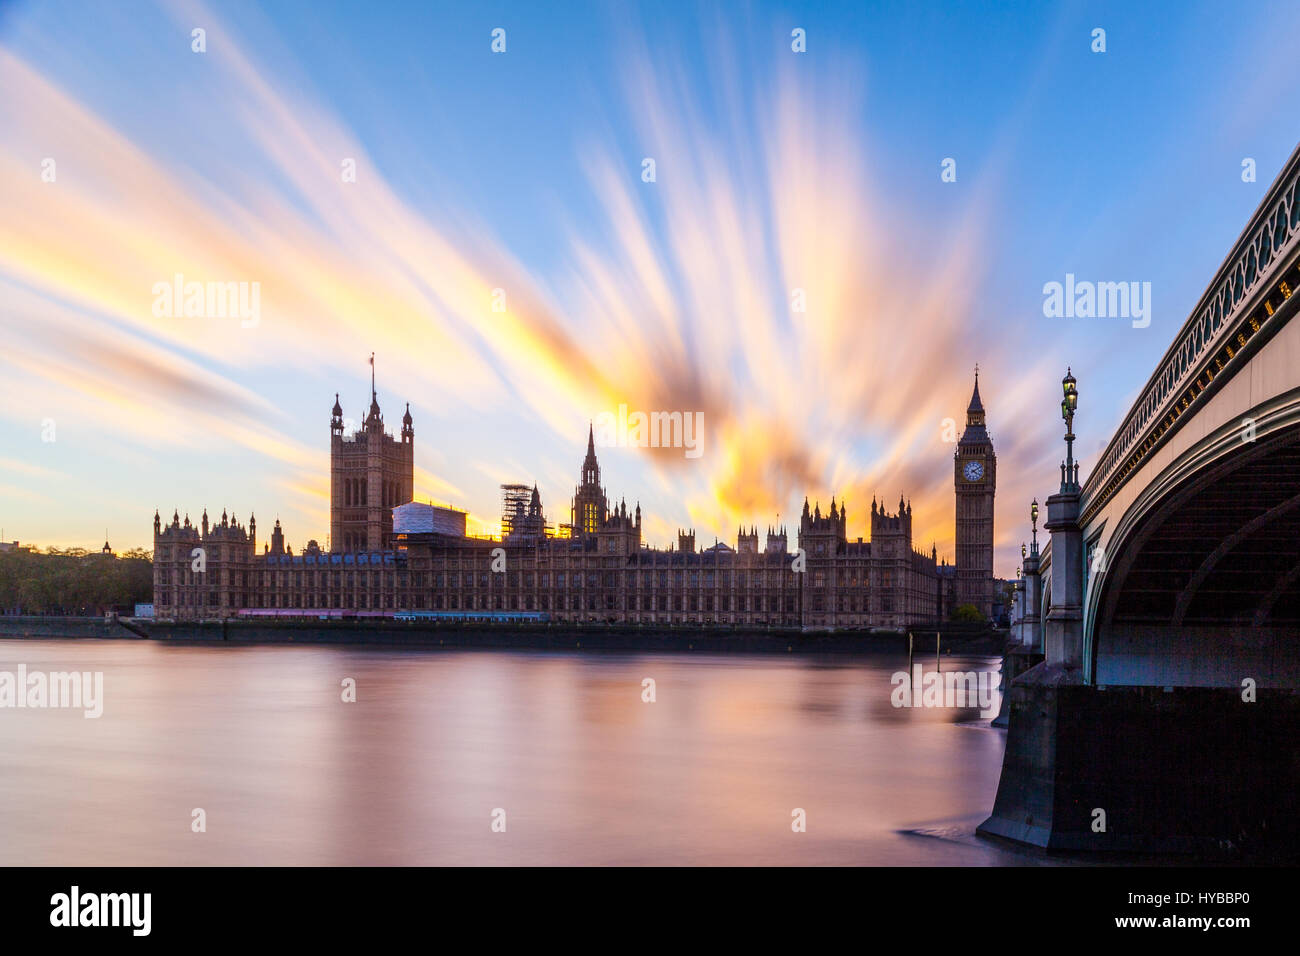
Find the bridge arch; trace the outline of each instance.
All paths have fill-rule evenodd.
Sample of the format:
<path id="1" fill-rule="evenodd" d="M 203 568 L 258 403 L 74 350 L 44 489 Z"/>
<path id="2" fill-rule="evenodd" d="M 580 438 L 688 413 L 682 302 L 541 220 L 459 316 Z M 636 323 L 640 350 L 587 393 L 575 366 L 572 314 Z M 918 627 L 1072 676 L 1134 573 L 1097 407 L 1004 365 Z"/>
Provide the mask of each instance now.
<path id="1" fill-rule="evenodd" d="M 1084 665 L 1090 684 L 1236 687 L 1248 676 L 1260 687 L 1300 687 L 1300 387 L 1271 398 L 1191 444 L 1132 500 L 1104 542 L 1108 562 L 1086 591 Z M 1241 418 L 1253 421 L 1253 433 L 1246 434 Z"/>

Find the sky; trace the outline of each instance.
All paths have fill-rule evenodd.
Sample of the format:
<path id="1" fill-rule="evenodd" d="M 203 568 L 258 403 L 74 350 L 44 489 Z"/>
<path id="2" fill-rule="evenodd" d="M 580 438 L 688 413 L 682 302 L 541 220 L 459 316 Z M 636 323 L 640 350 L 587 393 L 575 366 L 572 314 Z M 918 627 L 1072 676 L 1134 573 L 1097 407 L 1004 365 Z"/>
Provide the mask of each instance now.
<path id="1" fill-rule="evenodd" d="M 1300 63 L 1276 42 L 1300 27 L 1300 5 L 1219 3 L 382 3 L 280 0 L 217 3 L 0 2 L 0 538 L 51 546 L 150 547 L 153 511 L 281 519 L 291 546 L 328 539 L 329 412 L 336 394 L 353 423 L 365 417 L 373 356 L 379 403 L 393 432 L 408 402 L 415 426 L 416 498 L 468 509 L 472 532 L 497 528 L 501 482 L 537 483 L 550 521 L 566 522 L 591 422 L 620 408 L 702 415 L 699 455 L 677 448 L 598 447 L 604 482 L 613 498 L 642 506 L 646 541 L 667 546 L 681 527 L 734 544 L 737 526 L 787 524 L 793 536 L 804 499 L 847 501 L 849 538 L 868 537 L 871 500 L 912 502 L 915 547 L 953 559 L 953 455 L 977 365 L 997 458 L 996 574 L 1014 576 L 1031 498 L 1053 493 L 1063 451 L 1059 382 L 1068 365 L 1080 382 L 1076 430 L 1085 476 L 1298 141 L 1285 93 L 1300 88 Z M 1150 323 L 1044 315 L 1045 284 L 1078 280 L 1150 283 Z M 170 309 L 159 298 L 175 278 L 257 288 L 256 312 Z"/>

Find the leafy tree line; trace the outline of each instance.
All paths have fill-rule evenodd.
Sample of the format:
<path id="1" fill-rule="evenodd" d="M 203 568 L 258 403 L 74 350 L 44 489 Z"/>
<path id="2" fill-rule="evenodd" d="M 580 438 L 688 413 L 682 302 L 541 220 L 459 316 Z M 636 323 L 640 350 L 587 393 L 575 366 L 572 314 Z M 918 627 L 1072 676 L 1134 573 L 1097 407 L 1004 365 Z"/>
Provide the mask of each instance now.
<path id="1" fill-rule="evenodd" d="M 45 551 L 16 551 L 0 553 L 0 613 L 98 615 L 114 609 L 152 601 L 152 553 L 143 549 L 132 549 L 117 557 L 88 552 L 80 548 L 59 549 L 51 547 Z"/>

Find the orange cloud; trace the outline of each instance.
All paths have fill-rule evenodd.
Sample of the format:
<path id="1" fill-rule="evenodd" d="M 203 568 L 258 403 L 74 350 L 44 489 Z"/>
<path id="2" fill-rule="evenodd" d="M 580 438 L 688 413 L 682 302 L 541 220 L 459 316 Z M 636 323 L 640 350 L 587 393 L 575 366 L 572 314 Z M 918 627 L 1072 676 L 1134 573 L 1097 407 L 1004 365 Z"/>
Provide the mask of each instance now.
<path id="1" fill-rule="evenodd" d="M 643 470 L 684 512 L 646 520 L 656 535 L 689 520 L 706 532 L 729 534 L 738 523 L 771 524 L 804 496 L 849 498 L 855 534 L 864 534 L 870 493 L 913 498 L 918 544 L 952 552 L 951 446 L 942 440 L 944 418 L 960 419 L 969 391 L 968 364 L 985 361 L 993 434 L 1030 407 L 968 323 L 980 274 L 980 206 L 952 223 L 927 262 L 905 261 L 895 240 L 906 211 L 891 209 L 869 177 L 870 149 L 853 121 L 859 79 L 846 73 L 817 84 L 786 73 L 745 101 L 752 121 L 723 132 L 699 114 L 690 91 L 660 81 L 673 64 L 633 58 L 626 85 L 631 112 L 657 159 L 658 181 L 644 184 L 612 145 L 588 144 L 579 159 L 604 220 L 570 230 L 566 270 L 539 275 L 463 209 L 440 215 L 413 206 L 386 183 L 358 140 L 321 105 L 287 89 L 231 41 L 208 64 L 224 97 L 203 104 L 211 119 L 237 129 L 252 146 L 247 162 L 219 183 L 182 170 L 128 137 L 32 65 L 1 49 L 0 162 L 0 272 L 47 300 L 8 361 L 30 375 L 82 395 L 119 428 L 151 429 L 181 442 L 215 434 L 284 463 L 286 485 L 319 527 L 325 459 L 234 380 L 234 364 L 320 372 L 375 350 L 417 406 L 447 408 L 468 416 L 526 415 L 576 449 L 575 424 L 617 407 L 702 412 L 705 453 L 697 460 L 663 449 L 643 452 Z M 179 273 L 192 280 L 259 282 L 263 310 L 255 327 L 220 318 L 158 318 L 151 307 L 153 286 Z M 441 499 L 465 494 L 454 482 L 420 469 L 418 494 Z M 32 156 L 58 159 L 58 183 L 43 183 Z M 357 160 L 357 183 L 341 182 L 340 157 Z M 1003 493 L 1029 496 L 1011 468 Z M 186 4 L 173 17 L 188 24 L 200 8 Z"/>

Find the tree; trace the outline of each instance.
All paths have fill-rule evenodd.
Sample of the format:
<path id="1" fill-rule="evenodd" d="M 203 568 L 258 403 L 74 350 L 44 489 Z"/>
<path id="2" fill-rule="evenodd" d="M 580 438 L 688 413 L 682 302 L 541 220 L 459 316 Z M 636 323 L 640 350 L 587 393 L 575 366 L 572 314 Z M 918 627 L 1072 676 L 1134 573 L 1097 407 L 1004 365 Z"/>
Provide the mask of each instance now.
<path id="1" fill-rule="evenodd" d="M 978 609 L 973 604 L 965 603 L 956 607 L 951 618 L 956 622 L 966 622 L 983 623 L 985 619 Z"/>
<path id="2" fill-rule="evenodd" d="M 149 602 L 152 596 L 152 564 L 147 552 L 132 551 L 121 557 L 86 552 L 82 549 L 62 550 L 52 548 L 43 553 L 32 551 L 17 551 L 0 554 L 0 610 L 7 612 L 82 615 L 99 615 L 118 606 Z"/>

